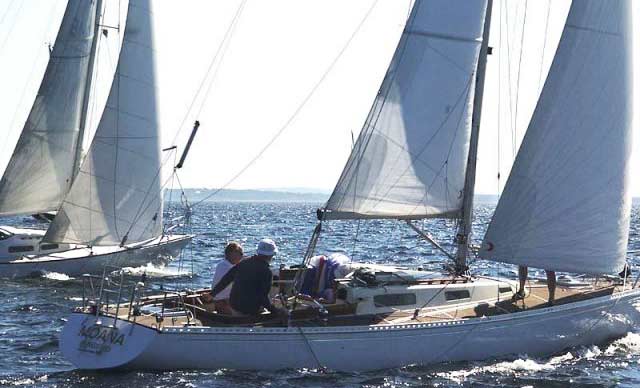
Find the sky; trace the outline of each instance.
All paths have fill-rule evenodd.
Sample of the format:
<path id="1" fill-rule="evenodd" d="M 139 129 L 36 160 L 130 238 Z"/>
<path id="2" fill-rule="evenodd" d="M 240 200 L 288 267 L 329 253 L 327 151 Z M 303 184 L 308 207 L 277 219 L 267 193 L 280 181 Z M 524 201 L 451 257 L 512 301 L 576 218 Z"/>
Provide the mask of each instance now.
<path id="1" fill-rule="evenodd" d="M 164 147 L 175 145 L 182 151 L 194 119 L 199 119 L 201 125 L 184 168 L 178 173 L 184 187 L 269 188 L 299 187 L 331 190 L 338 179 L 352 146 L 352 138 L 357 137 L 392 56 L 410 9 L 410 0 L 195 0 L 169 1 L 153 0 L 158 97 Z M 496 194 L 502 189 L 552 60 L 570 4 L 570 0 L 495 0 L 490 41 L 495 53 L 488 61 L 476 184 L 476 193 Z M 4 168 L 26 118 L 46 65 L 49 47 L 54 41 L 66 4 L 66 0 L 0 0 L 0 169 Z M 101 66 L 113 68 L 119 37 L 114 33 L 101 58 Z M 119 0 L 105 0 L 109 23 L 116 25 L 125 16 L 117 13 Z M 633 171 L 640 165 L 640 135 L 635 131 Z M 640 196 L 640 180 L 632 180 L 633 195 Z M 640 20 L 640 2 L 634 2 L 634 20 Z M 640 50 L 640 38 L 634 45 L 635 57 Z M 106 97 L 104 90 L 96 100 Z M 108 77 L 101 84 L 108 86 Z"/>

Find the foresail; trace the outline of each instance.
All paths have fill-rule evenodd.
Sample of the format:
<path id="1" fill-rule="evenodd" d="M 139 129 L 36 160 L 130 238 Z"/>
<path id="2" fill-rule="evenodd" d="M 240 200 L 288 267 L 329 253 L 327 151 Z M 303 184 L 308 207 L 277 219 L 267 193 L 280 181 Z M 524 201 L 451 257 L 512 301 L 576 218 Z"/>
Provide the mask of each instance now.
<path id="1" fill-rule="evenodd" d="M 88 152 L 71 189 L 45 237 L 46 241 L 79 243 L 91 245 L 107 245 L 138 242 L 159 236 L 162 230 L 162 213 L 160 143 L 156 106 L 155 69 L 152 36 L 151 12 L 149 0 L 130 0 L 123 43 L 117 68 L 105 109 Z"/>
<path id="2" fill-rule="evenodd" d="M 573 2 L 558 49 L 547 80 L 509 178 L 485 237 L 480 254 L 483 258 L 546 269 L 590 274 L 615 273 L 621 270 L 625 262 L 630 216 L 629 166 L 631 147 L 632 93 L 631 38 L 631 0 L 582 0 Z"/>
<path id="3" fill-rule="evenodd" d="M 469 144 L 476 70 L 481 43 L 487 2 L 483 0 L 462 1 L 440 0 L 417 0 L 414 5 L 395 53 L 363 128 L 336 187 L 326 205 L 323 217 L 327 219 L 350 218 L 393 218 L 460 217 L 461 206 Z"/>
<path id="4" fill-rule="evenodd" d="M 82 110 L 85 88 L 88 79 L 90 56 L 96 20 L 96 0 L 69 0 L 43 79 L 32 107 L 14 151 L 0 182 L 0 215 L 29 214 L 38 213 L 57 209 L 71 184 Z"/>

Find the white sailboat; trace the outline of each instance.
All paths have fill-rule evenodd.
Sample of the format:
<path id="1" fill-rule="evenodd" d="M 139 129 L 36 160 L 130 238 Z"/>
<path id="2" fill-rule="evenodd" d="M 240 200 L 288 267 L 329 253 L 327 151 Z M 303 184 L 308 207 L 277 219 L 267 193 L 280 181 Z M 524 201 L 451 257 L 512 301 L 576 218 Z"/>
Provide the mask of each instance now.
<path id="1" fill-rule="evenodd" d="M 552 67 L 511 174 L 479 253 L 482 257 L 493 260 L 594 275 L 594 281 L 557 287 L 555 306 L 546 305 L 546 285 L 535 283 L 522 303 L 511 300 L 515 285 L 505 280 L 469 275 L 466 267 L 471 231 L 471 205 L 492 0 L 453 2 L 449 0 L 416 0 L 395 54 L 364 127 L 335 190 L 319 217 L 323 223 L 330 219 L 387 218 L 406 220 L 439 217 L 459 219 L 455 274 L 447 277 L 419 279 L 374 271 L 373 276 L 359 277 L 357 271 L 335 282 L 336 302 L 327 304 L 294 302 L 286 325 L 268 314 L 252 320 L 223 316 L 209 310 L 199 299 L 207 290 L 143 297 L 139 285 L 120 294 L 134 296 L 125 302 L 105 303 L 102 297 L 75 310 L 61 333 L 60 351 L 80 369 L 140 368 L 165 370 L 191 368 L 268 370 L 288 368 L 327 368 L 344 371 L 368 370 L 452 361 L 475 360 L 521 354 L 548 355 L 572 347 L 603 342 L 627 334 L 640 320 L 640 289 L 613 274 L 621 270 L 625 262 L 629 223 L 629 164 L 631 128 L 631 0 L 574 0 Z M 285 274 L 282 270 L 277 292 L 286 297 Z"/>
<path id="2" fill-rule="evenodd" d="M 6 227 L 0 227 L 0 276 L 25 276 L 44 271 L 78 275 L 86 273 L 102 273 L 105 263 L 114 266 L 135 266 L 177 256 L 192 236 L 168 234 L 163 231 L 162 210 L 160 138 L 157 120 L 151 29 L 148 9 L 133 6 L 128 15 L 121 51 L 108 98 L 86 155 L 83 151 L 83 139 L 90 130 L 88 117 L 97 47 L 101 39 L 108 35 L 100 20 L 103 9 L 101 0 L 84 1 L 70 0 L 68 4 L 40 87 L 20 137 L 0 183 L 0 216 L 57 212 L 47 231 Z"/>

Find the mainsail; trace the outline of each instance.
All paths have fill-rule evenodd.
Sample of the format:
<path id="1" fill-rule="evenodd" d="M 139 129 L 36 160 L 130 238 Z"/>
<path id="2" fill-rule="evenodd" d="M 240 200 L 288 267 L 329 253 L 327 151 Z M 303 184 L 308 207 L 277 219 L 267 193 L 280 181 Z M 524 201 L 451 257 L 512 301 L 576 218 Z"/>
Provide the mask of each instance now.
<path id="1" fill-rule="evenodd" d="M 323 219 L 358 218 L 387 218 L 414 219 L 430 217 L 460 217 L 469 147 L 477 64 L 482 41 L 487 1 L 417 0 L 414 5 L 393 58 L 362 130 L 336 187 L 324 209 Z"/>
<path id="2" fill-rule="evenodd" d="M 160 141 L 156 107 L 155 69 L 152 34 L 150 0 L 130 0 L 127 20 L 120 57 L 106 106 L 87 155 L 71 188 L 45 237 L 45 241 L 79 243 L 93 245 L 108 245 L 139 242 L 159 236 L 162 230 L 162 211 Z"/>
<path id="3" fill-rule="evenodd" d="M 632 93 L 631 36 L 631 0 L 582 0 L 573 2 L 553 64 L 505 188 L 485 237 L 480 254 L 482 258 L 546 269 L 593 274 L 614 273 L 621 270 L 625 262 L 630 216 L 629 164 L 631 149 Z"/>
<path id="4" fill-rule="evenodd" d="M 58 208 L 69 188 L 74 174 L 74 164 L 78 147 L 82 145 L 79 139 L 81 116 L 85 93 L 85 86 L 90 76 L 90 57 L 94 36 L 97 10 L 96 1 L 69 0 L 43 79 L 32 107 L 19 139 L 0 183 L 0 215 L 30 214 L 54 210 Z"/>

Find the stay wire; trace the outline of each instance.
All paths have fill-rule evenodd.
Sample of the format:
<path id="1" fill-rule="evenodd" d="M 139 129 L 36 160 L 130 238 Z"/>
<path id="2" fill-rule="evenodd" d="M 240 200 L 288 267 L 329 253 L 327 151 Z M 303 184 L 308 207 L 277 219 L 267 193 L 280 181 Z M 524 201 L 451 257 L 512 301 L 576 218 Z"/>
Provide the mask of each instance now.
<path id="1" fill-rule="evenodd" d="M 339 60 L 343 55 L 363 26 L 377 4 L 378 0 L 373 3 L 341 49 L 311 89 L 291 115 L 274 135 L 249 162 L 244 165 L 241 169 L 220 187 L 200 200 L 194 203 L 192 207 L 195 207 L 221 192 L 234 182 L 250 168 L 279 138 L 297 117 L 319 88 L 331 72 Z"/>
<path id="2" fill-rule="evenodd" d="M 545 25 L 545 31 L 541 59 L 539 77 L 538 85 L 539 93 L 542 87 L 542 77 L 544 65 L 548 35 L 551 4 L 551 1 L 549 0 L 547 9 Z"/>
<path id="3" fill-rule="evenodd" d="M 506 6 L 505 0 L 501 4 L 505 10 L 506 35 L 507 57 L 507 64 L 508 86 L 509 108 L 509 122 L 511 135 L 512 145 L 512 159 L 516 160 L 515 159 L 515 155 L 516 143 L 514 130 L 513 115 L 513 102 L 512 87 L 513 85 L 512 80 L 511 49 L 511 45 L 509 21 L 509 10 Z"/>
<path id="4" fill-rule="evenodd" d="M 356 226 L 356 230 L 353 243 L 351 255 L 352 259 L 356 258 L 355 257 L 355 253 L 357 246 L 360 229 L 362 219 L 358 219 L 357 222 Z"/>
<path id="5" fill-rule="evenodd" d="M 7 16 L 16 0 L 11 0 L 7 6 L 6 10 L 2 17 L 0 17 L 0 24 L 1 26 L 4 22 L 6 17 Z M 11 30 L 8 32 L 10 35 Z"/>
<path id="6" fill-rule="evenodd" d="M 387 101 L 387 97 L 391 90 L 390 86 L 393 82 L 398 72 L 389 68 L 378 91 L 380 98 L 376 97 L 372 107 L 369 112 L 354 146 L 353 144 L 351 155 L 340 176 L 336 188 L 330 198 L 337 194 L 337 188 L 343 186 L 343 182 L 348 179 L 347 187 L 354 182 L 354 187 L 358 187 L 358 177 L 361 163 L 364 156 L 364 150 L 366 150 L 375 130 L 375 127 Z M 398 64 L 402 59 L 407 46 L 408 39 L 405 32 L 408 27 L 412 25 L 413 20 L 412 16 L 418 11 L 420 5 L 413 1 L 408 10 L 405 26 L 399 42 L 394 53 L 394 58 L 398 57 Z M 353 190 L 353 206 L 356 207 L 357 190 Z M 355 168 L 355 173 L 349 179 L 349 172 Z M 342 195 L 342 201 L 346 197 L 346 193 Z"/>
<path id="7" fill-rule="evenodd" d="M 16 24 L 19 19 L 18 15 L 19 16 L 25 2 L 20 2 L 14 17 L 8 30 L 6 35 L 3 40 L 0 44 L 0 51 L 4 48 L 9 39 Z M 13 1 L 7 8 L 7 10 L 3 16 L 1 22 L 3 23 L 5 18 L 9 12 L 12 7 Z M 53 21 L 51 19 L 47 31 L 51 25 Z M 54 6 L 55 8 L 55 3 Z"/>
<path id="8" fill-rule="evenodd" d="M 209 83 L 206 82 L 210 75 L 215 63 L 219 63 L 218 58 L 220 54 L 224 55 L 225 49 L 229 45 L 226 45 L 233 35 L 238 20 L 247 1 L 243 0 L 236 12 L 226 31 L 222 41 L 218 47 L 201 82 L 185 115 L 174 136 L 172 143 L 175 143 L 194 107 L 202 91 L 203 85 L 208 84 L 206 92 L 198 112 L 200 113 L 210 91 L 217 72 L 217 68 Z M 171 160 L 170 155 L 165 157 L 156 173 L 156 174 L 138 208 L 135 216 L 125 235 L 128 235 L 133 228 L 149 207 L 153 201 L 147 201 L 151 188 L 159 178 L 163 167 Z M 172 175 L 175 174 L 175 168 Z M 165 187 L 166 183 L 161 186 Z M 182 193 L 184 196 L 184 189 Z"/>
<path id="9" fill-rule="evenodd" d="M 195 270 L 194 251 L 193 253 L 194 245 L 192 241 L 189 244 L 189 256 L 190 272 L 189 276 L 191 287 L 194 288 L 195 276 Z M 175 171 L 174 174 L 175 179 L 178 183 L 181 193 L 181 201 L 184 197 L 184 205 L 187 209 L 187 212 L 190 212 L 190 207 L 185 193 L 184 188 L 180 180 L 179 175 L 177 171 Z M 186 218 L 185 223 L 187 234 L 194 235 L 193 230 L 193 225 L 191 222 L 191 215 L 189 214 Z M 184 260 L 184 251 L 181 251 L 181 264 Z M 180 269 L 178 273 L 181 273 Z"/>
<path id="10" fill-rule="evenodd" d="M 528 1 L 529 0 L 525 0 L 525 7 L 523 20 L 521 34 L 520 48 L 518 65 L 517 78 L 516 92 L 515 109 L 515 122 L 514 131 L 516 139 L 517 140 L 518 117 L 519 107 L 520 84 L 521 78 L 521 67 L 524 48 L 525 32 L 527 19 Z"/>
<path id="11" fill-rule="evenodd" d="M 214 55 L 195 95 L 171 143 L 175 143 L 179 135 L 183 129 L 187 119 L 192 111 L 204 85 L 208 84 L 207 90 L 200 107 L 199 112 L 201 112 L 203 106 L 217 73 L 217 68 L 209 83 L 206 82 L 209 78 L 214 65 L 221 54 L 224 56 L 228 42 L 233 35 L 237 22 L 241 15 L 247 0 L 243 0 L 236 12 L 231 22 L 226 31 L 222 41 L 218 47 Z M 146 203 L 151 189 L 158 179 L 162 180 L 160 176 L 163 169 L 170 159 L 170 156 L 166 156 L 161 163 L 141 202 L 133 219 L 133 221 L 129 227 L 125 236 L 127 236 L 140 219 L 145 213 L 149 206 L 153 201 Z"/>
<path id="12" fill-rule="evenodd" d="M 169 201 L 168 199 L 170 213 L 173 217 L 173 209 L 172 205 L 173 199 L 173 194 L 175 182 L 175 178 L 177 174 L 177 173 L 174 168 L 174 171 L 172 172 L 171 181 L 169 189 Z M 177 152 L 172 152 L 174 156 L 173 161 L 174 166 L 176 163 L 177 156 Z M 165 233 L 165 229 L 163 224 L 163 236 Z"/>
<path id="13" fill-rule="evenodd" d="M 218 46 L 213 56 L 194 96 L 183 118 L 173 139 L 172 143 L 175 143 L 178 137 L 185 127 L 187 121 L 194 109 L 197 101 L 203 90 L 204 85 L 206 84 L 207 88 L 203 96 L 198 112 L 195 117 L 199 116 L 204 106 L 210 92 L 220 66 L 220 64 L 225 54 L 229 42 L 233 36 L 235 29 L 246 4 L 247 0 L 243 0 L 237 9 L 231 21 L 226 30 L 222 40 Z M 218 64 L 214 71 L 214 66 L 217 62 Z M 210 79 L 209 83 L 206 79 Z"/>
<path id="14" fill-rule="evenodd" d="M 21 132 L 24 126 L 16 124 L 19 119 L 19 114 L 20 110 L 17 106 L 9 125 L 9 130 L 4 131 L 4 143 L 1 148 L 0 153 L 4 155 L 8 152 L 7 148 L 15 145 L 14 143 L 9 141 L 15 132 L 17 130 Z M 32 63 L 28 78 L 29 80 L 33 79 L 38 68 L 37 64 L 44 53 L 49 53 L 48 49 L 43 51 L 41 47 L 37 47 L 36 60 Z M 20 93 L 19 99 L 17 100 L 19 104 L 18 106 L 23 105 L 27 96 L 27 91 L 31 83 L 29 82 L 25 82 Z M 12 24 L 7 33 L 9 37 L 13 29 L 18 18 L 16 16 Z M 52 27 L 53 23 L 53 19 L 52 17 L 45 29 L 45 35 Z M 22 8 L 23 1 L 21 2 L 17 12 L 18 15 Z M 0 52 L 4 46 L 4 42 L 0 47 Z M 53 11 L 54 8 L 50 9 Z"/>

